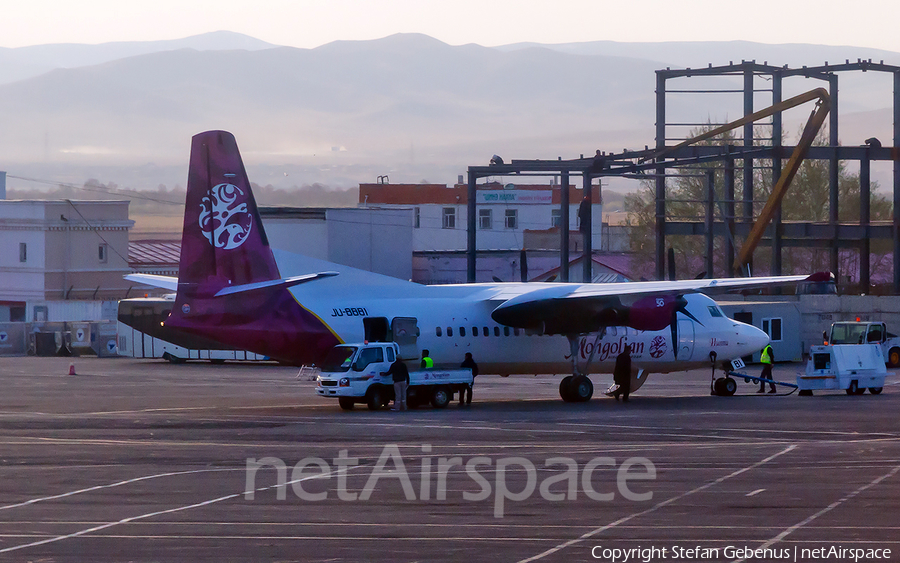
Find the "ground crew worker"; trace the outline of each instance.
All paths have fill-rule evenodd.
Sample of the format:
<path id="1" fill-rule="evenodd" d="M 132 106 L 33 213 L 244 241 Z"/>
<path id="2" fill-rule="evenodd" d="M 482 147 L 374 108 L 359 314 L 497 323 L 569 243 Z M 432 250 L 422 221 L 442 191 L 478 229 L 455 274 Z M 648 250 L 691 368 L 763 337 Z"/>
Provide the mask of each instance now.
<path id="1" fill-rule="evenodd" d="M 472 370 L 473 380 L 472 384 L 468 385 L 466 390 L 460 392 L 459 402 L 460 406 L 471 403 L 473 391 L 474 379 L 478 374 L 478 367 L 476 362 L 475 362 L 471 353 L 467 352 L 463 361 L 460 366 L 462 368 L 468 368 Z M 466 397 L 464 402 L 464 393 Z"/>
<path id="2" fill-rule="evenodd" d="M 623 402 L 627 402 L 629 397 L 631 381 L 631 366 L 630 345 L 626 344 L 621 352 L 616 358 L 616 362 L 614 370 L 614 383 L 618 385 L 614 393 L 615 399 L 619 401 L 619 394 L 623 395 Z"/>
<path id="3" fill-rule="evenodd" d="M 433 359 L 429 357 L 429 350 L 425 349 L 422 352 L 422 357 L 420 365 L 421 369 L 432 369 L 434 365 Z"/>
<path id="4" fill-rule="evenodd" d="M 394 404 L 391 410 L 398 411 L 407 409 L 407 391 L 410 379 L 408 370 L 405 364 L 398 357 L 391 365 L 388 371 L 381 374 L 384 375 L 391 375 L 394 387 Z"/>
<path id="5" fill-rule="evenodd" d="M 772 381 L 772 373 L 774 358 L 774 354 L 772 350 L 771 344 L 767 344 L 760 353 L 760 361 L 763 366 L 760 376 L 760 378 L 769 379 L 770 388 L 769 393 L 776 393 L 776 389 L 775 385 Z M 765 382 L 760 380 L 760 387 L 757 393 L 765 393 Z"/>

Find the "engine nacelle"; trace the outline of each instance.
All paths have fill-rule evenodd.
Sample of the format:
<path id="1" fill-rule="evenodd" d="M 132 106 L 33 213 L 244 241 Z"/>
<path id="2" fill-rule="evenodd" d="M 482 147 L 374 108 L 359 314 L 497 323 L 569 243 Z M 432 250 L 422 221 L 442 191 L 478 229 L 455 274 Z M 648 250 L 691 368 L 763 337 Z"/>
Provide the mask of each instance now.
<path id="1" fill-rule="evenodd" d="M 656 331 L 661 330 L 671 325 L 675 316 L 675 312 L 681 309 L 687 304 L 683 296 L 666 295 L 642 297 L 632 305 L 612 307 L 602 310 L 598 317 L 600 324 L 604 326 L 627 326 L 637 330 Z"/>

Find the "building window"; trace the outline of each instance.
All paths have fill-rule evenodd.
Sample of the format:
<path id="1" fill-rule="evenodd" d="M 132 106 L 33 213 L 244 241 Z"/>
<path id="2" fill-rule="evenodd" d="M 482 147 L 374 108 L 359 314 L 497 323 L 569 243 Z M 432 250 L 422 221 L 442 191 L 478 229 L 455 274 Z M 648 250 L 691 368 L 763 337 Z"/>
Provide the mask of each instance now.
<path id="1" fill-rule="evenodd" d="M 561 209 L 551 209 L 551 227 L 560 227 L 561 223 Z"/>
<path id="2" fill-rule="evenodd" d="M 456 215 L 456 211 L 454 207 L 450 207 L 443 208 L 442 224 L 442 228 L 447 229 L 455 229 Z"/>
<path id="3" fill-rule="evenodd" d="M 762 330 L 770 336 L 770 340 L 774 342 L 782 341 L 782 318 L 766 318 L 762 320 Z"/>
<path id="4" fill-rule="evenodd" d="M 98 255 L 100 263 L 107 263 L 108 249 L 107 244 L 100 244 L 98 248 Z"/>
<path id="5" fill-rule="evenodd" d="M 25 243 L 20 243 L 19 246 L 19 260 L 22 264 L 23 263 L 27 262 L 27 244 Z"/>
<path id="6" fill-rule="evenodd" d="M 517 209 L 505 209 L 505 227 L 508 229 L 517 229 Z"/>
<path id="7" fill-rule="evenodd" d="M 420 228 L 420 207 L 415 207 L 414 210 L 414 228 Z"/>
<path id="8" fill-rule="evenodd" d="M 479 209 L 479 229 L 485 230 L 492 229 L 492 209 Z"/>

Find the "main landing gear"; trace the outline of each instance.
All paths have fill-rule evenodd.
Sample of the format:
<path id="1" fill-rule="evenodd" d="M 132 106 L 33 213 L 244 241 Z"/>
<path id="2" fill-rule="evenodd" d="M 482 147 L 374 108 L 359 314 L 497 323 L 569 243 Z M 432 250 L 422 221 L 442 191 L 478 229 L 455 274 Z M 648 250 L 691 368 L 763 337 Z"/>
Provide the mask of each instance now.
<path id="1" fill-rule="evenodd" d="M 594 387 L 589 377 L 578 370 L 577 361 L 579 335 L 566 335 L 570 346 L 570 351 L 572 362 L 572 369 L 573 375 L 567 376 L 562 379 L 559 386 L 559 392 L 562 399 L 566 402 L 586 402 L 590 400 L 593 394 Z M 593 351 L 597 349 L 598 342 L 602 339 L 603 330 L 596 337 L 592 351 L 585 368 L 587 370 L 593 358 Z"/>
<path id="2" fill-rule="evenodd" d="M 716 362 L 716 353 L 714 352 L 710 352 L 710 360 L 712 365 L 711 386 L 711 395 L 716 396 L 733 396 L 737 389 L 737 384 L 736 380 L 729 376 L 715 378 Z"/>

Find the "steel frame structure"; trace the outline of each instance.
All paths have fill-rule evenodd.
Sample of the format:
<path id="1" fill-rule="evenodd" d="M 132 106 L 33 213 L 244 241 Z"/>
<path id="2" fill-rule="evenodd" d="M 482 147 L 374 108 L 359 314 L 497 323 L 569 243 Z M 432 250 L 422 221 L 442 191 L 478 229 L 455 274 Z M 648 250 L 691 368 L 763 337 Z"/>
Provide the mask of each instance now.
<path id="1" fill-rule="evenodd" d="M 785 246 L 830 248 L 831 271 L 838 271 L 838 249 L 857 248 L 860 252 L 860 283 L 869 285 L 869 251 L 871 238 L 893 239 L 893 284 L 895 293 L 900 293 L 900 67 L 868 61 L 794 69 L 744 61 L 737 64 L 699 69 L 657 70 L 656 148 L 618 153 L 599 153 L 592 157 L 567 160 L 523 160 L 468 167 L 467 280 L 475 282 L 476 244 L 476 187 L 478 179 L 491 176 L 560 176 L 562 186 L 568 186 L 570 176 L 581 176 L 585 195 L 592 202 L 592 179 L 605 176 L 620 176 L 655 181 L 656 237 L 656 267 L 658 279 L 665 278 L 666 237 L 670 235 L 704 235 L 707 239 L 707 273 L 713 275 L 711 251 L 714 237 L 725 236 L 728 240 L 727 270 L 734 271 L 734 237 L 750 236 L 753 219 L 753 160 L 771 159 L 773 182 L 782 175 L 782 160 L 788 159 L 797 147 L 781 145 L 782 121 L 780 112 L 772 113 L 772 136 L 768 145 L 756 144 L 753 122 L 743 124 L 742 145 L 702 146 L 684 143 L 667 147 L 666 129 L 670 125 L 666 120 L 666 100 L 669 80 L 699 76 L 743 76 L 744 117 L 754 114 L 754 76 L 768 76 L 772 83 L 772 106 L 781 104 L 783 80 L 789 77 L 805 77 L 827 82 L 831 105 L 828 146 L 811 146 L 804 157 L 829 161 L 829 219 L 827 223 L 782 223 L 778 206 L 773 211 L 773 221 L 767 232 L 773 249 L 772 274 L 782 274 L 781 251 Z M 893 147 L 838 145 L 838 71 L 887 72 L 893 74 Z M 714 217 L 713 170 L 706 172 L 708 186 L 704 221 L 668 221 L 665 212 L 667 170 L 706 163 L 724 163 L 725 196 L 723 220 L 717 222 Z M 870 190 L 870 163 L 874 160 L 893 161 L 893 220 L 891 225 L 871 224 L 869 212 Z M 861 214 L 858 225 L 838 222 L 838 164 L 839 160 L 855 160 L 860 162 Z M 560 281 L 569 281 L 569 213 L 568 190 L 563 188 L 561 202 Z M 739 167 L 742 171 L 743 192 L 739 203 L 735 198 L 735 176 Z M 589 279 L 590 260 L 585 260 L 585 279 Z M 585 255 L 590 256 L 590 240 L 585 243 Z"/>

